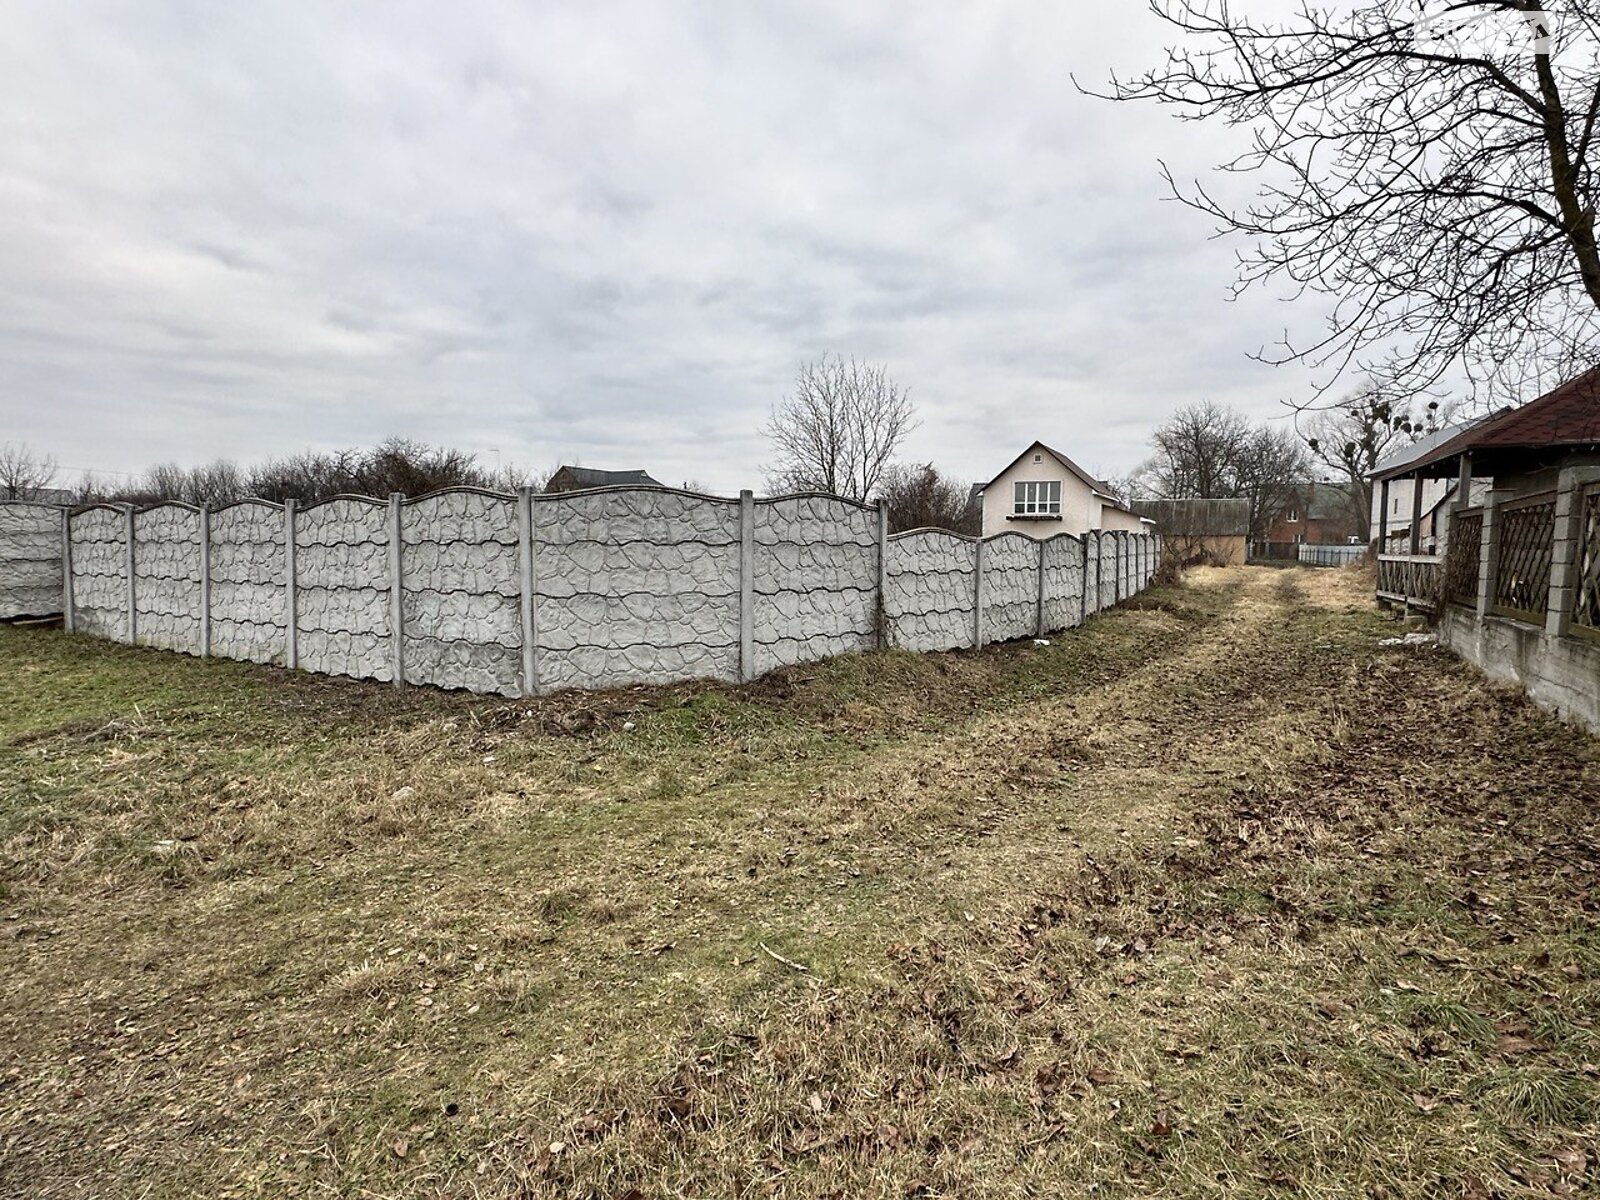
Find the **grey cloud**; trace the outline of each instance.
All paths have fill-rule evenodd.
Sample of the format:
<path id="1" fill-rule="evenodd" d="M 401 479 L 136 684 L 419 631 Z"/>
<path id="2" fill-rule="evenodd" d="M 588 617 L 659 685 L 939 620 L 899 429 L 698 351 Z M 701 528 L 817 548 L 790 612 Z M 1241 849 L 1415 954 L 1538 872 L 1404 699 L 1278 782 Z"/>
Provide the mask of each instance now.
<path id="1" fill-rule="evenodd" d="M 9 7 L 0 88 L 0 408 L 5 430 L 72 463 L 131 471 L 159 459 L 251 458 L 406 433 L 542 466 L 573 457 L 731 489 L 759 482 L 761 423 L 803 359 L 829 350 L 884 360 L 919 401 L 924 421 L 908 451 L 978 479 L 1040 435 L 1108 472 L 1134 464 L 1152 424 L 1177 404 L 1208 395 L 1271 416 L 1305 376 L 1252 365 L 1245 353 L 1320 314 L 1262 296 L 1228 304 L 1231 256 L 1195 214 L 1162 200 L 1155 160 L 1198 174 L 1225 153 L 1232 136 L 1083 98 L 1069 81 L 1154 60 L 1162 33 L 1138 6 L 771 4 L 703 8 L 642 2 L 584 6 L 353 4 L 70 6 L 30 0 Z"/>

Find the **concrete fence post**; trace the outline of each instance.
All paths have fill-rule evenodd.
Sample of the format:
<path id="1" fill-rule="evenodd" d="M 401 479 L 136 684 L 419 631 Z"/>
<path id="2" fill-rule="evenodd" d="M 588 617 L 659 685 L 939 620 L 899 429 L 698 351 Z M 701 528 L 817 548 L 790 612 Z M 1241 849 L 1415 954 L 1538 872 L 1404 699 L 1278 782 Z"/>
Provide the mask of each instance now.
<path id="1" fill-rule="evenodd" d="M 1546 622 L 1546 634 L 1551 637 L 1561 637 L 1569 632 L 1576 588 L 1577 558 L 1579 543 L 1582 497 L 1586 484 L 1600 478 L 1600 468 L 1587 468 L 1568 467 L 1559 473 L 1554 523 L 1550 585 Z"/>
<path id="2" fill-rule="evenodd" d="M 389 623 L 392 646 L 392 681 L 395 686 L 401 686 L 405 683 L 403 594 L 402 507 L 405 497 L 403 493 L 393 492 L 389 496 L 388 517 L 390 603 Z"/>
<path id="3" fill-rule="evenodd" d="M 69 633 L 75 632 L 74 592 L 73 583 L 71 529 L 71 519 L 72 515 L 70 507 L 64 506 L 62 510 L 62 558 L 63 616 L 64 630 Z"/>
<path id="4" fill-rule="evenodd" d="M 753 491 L 744 488 L 739 495 L 740 512 L 739 519 L 740 541 L 739 574 L 739 677 L 741 682 L 750 682 L 755 676 L 754 631 L 754 502 Z"/>
<path id="5" fill-rule="evenodd" d="M 983 615 L 985 590 L 984 579 L 985 542 L 980 538 L 974 545 L 974 601 L 973 624 L 973 649 L 981 648 L 984 643 L 984 624 Z"/>
<path id="6" fill-rule="evenodd" d="M 126 613 L 126 642 L 130 645 L 137 645 L 137 605 L 135 571 L 136 556 L 135 547 L 135 513 L 132 504 L 125 507 L 124 531 L 125 535 Z"/>
<path id="7" fill-rule="evenodd" d="M 517 518 L 519 555 L 522 694 L 526 697 L 538 695 L 536 604 L 535 594 L 536 580 L 533 523 L 533 489 L 529 486 L 521 486 L 517 494 Z"/>
<path id="8" fill-rule="evenodd" d="M 1092 531 L 1086 531 L 1082 536 L 1081 542 L 1083 566 L 1082 575 L 1083 582 L 1080 625 L 1086 623 L 1089 616 L 1098 609 L 1098 536 Z"/>
<path id="9" fill-rule="evenodd" d="M 211 593 L 210 580 L 211 558 L 211 532 L 210 509 L 208 504 L 200 504 L 198 515 L 200 612 L 199 651 L 201 658 L 210 657 L 211 641 Z"/>
<path id="10" fill-rule="evenodd" d="M 1498 511 L 1497 492 L 1491 488 L 1484 502 L 1480 547 L 1476 616 L 1480 624 L 1486 619 L 1492 606 L 1495 591 L 1499 544 Z"/>
<path id="11" fill-rule="evenodd" d="M 888 500 L 880 499 L 878 503 L 877 522 L 877 597 L 876 620 L 876 645 L 879 650 L 887 649 L 891 644 L 887 607 L 889 534 L 890 528 Z"/>
<path id="12" fill-rule="evenodd" d="M 1035 544 L 1038 560 L 1036 608 L 1036 637 L 1041 638 L 1045 635 L 1046 565 L 1046 548 L 1051 543 L 1047 540 L 1037 540 Z"/>
<path id="13" fill-rule="evenodd" d="M 293 499 L 285 499 L 283 503 L 284 526 L 285 630 L 285 666 L 290 669 L 298 669 L 298 613 L 297 596 L 296 529 L 297 501 Z"/>

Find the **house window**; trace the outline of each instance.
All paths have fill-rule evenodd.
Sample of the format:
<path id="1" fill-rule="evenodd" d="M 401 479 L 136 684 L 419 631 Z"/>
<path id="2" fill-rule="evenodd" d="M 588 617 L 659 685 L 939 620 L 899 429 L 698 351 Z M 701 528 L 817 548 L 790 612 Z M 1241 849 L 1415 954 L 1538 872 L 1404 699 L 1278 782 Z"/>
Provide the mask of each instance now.
<path id="1" fill-rule="evenodd" d="M 1061 512 L 1061 481 L 1019 481 L 1014 484 L 1014 516 L 1059 516 Z"/>
<path id="2" fill-rule="evenodd" d="M 1300 518 L 1297 510 L 1290 509 L 1285 513 L 1284 520 L 1288 523 L 1298 523 Z"/>

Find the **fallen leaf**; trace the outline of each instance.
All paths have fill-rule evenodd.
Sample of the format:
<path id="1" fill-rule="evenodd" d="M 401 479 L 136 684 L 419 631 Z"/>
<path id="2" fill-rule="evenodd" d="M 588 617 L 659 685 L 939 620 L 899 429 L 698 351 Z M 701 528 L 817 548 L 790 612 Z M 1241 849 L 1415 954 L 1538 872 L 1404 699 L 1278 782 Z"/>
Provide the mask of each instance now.
<path id="1" fill-rule="evenodd" d="M 1109 1085 L 1116 1082 L 1116 1077 L 1113 1072 L 1102 1067 L 1090 1068 L 1087 1074 L 1088 1081 L 1097 1086 Z"/>
<path id="2" fill-rule="evenodd" d="M 1431 1113 L 1440 1107 L 1444 1101 L 1428 1096 L 1419 1092 L 1414 1092 L 1410 1095 L 1412 1101 L 1419 1111 L 1426 1113 Z"/>
<path id="3" fill-rule="evenodd" d="M 1165 1110 L 1157 1112 L 1150 1131 L 1152 1136 L 1163 1138 L 1170 1136 L 1172 1129 L 1168 1115 Z"/>
<path id="4" fill-rule="evenodd" d="M 403 1160 L 407 1157 L 409 1150 L 409 1146 L 407 1140 L 401 1139 L 393 1143 L 390 1147 L 395 1157 Z"/>
<path id="5" fill-rule="evenodd" d="M 1559 1166 L 1571 1176 L 1580 1177 L 1586 1173 L 1588 1166 L 1588 1158 L 1586 1152 L 1581 1148 L 1574 1146 L 1569 1146 L 1555 1151 L 1552 1156 Z"/>
<path id="6" fill-rule="evenodd" d="M 1536 1052 L 1544 1048 L 1540 1044 L 1522 1035 L 1509 1033 L 1502 1033 L 1497 1037 L 1496 1044 L 1497 1051 L 1505 1055 L 1517 1055 Z"/>

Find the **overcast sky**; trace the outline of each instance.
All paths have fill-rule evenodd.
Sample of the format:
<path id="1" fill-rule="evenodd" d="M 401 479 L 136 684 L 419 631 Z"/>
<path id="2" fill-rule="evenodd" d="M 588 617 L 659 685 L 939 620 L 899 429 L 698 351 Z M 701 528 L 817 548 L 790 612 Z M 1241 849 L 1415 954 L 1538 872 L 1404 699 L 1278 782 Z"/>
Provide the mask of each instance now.
<path id="1" fill-rule="evenodd" d="M 1106 475 L 1135 466 L 1153 426 L 1177 405 L 1209 397 L 1267 417 L 1308 387 L 1303 373 L 1256 365 L 1247 352 L 1318 319 L 1316 304 L 1227 299 L 1233 252 L 1199 215 L 1163 198 L 1158 158 L 1191 175 L 1208 171 L 1237 135 L 1078 95 L 1072 84 L 1155 63 L 1169 33 L 1133 0 L 1024 4 L 724 3 L 72 3 L 9 0 L 0 52 L 0 440 L 24 440 L 69 467 L 119 471 L 368 443 L 391 433 L 461 446 L 494 461 L 632 468 L 725 491 L 759 484 L 767 450 L 758 428 L 802 361 L 829 351 L 884 362 L 917 402 L 922 422 L 905 455 L 982 480 L 1039 437 Z"/>

